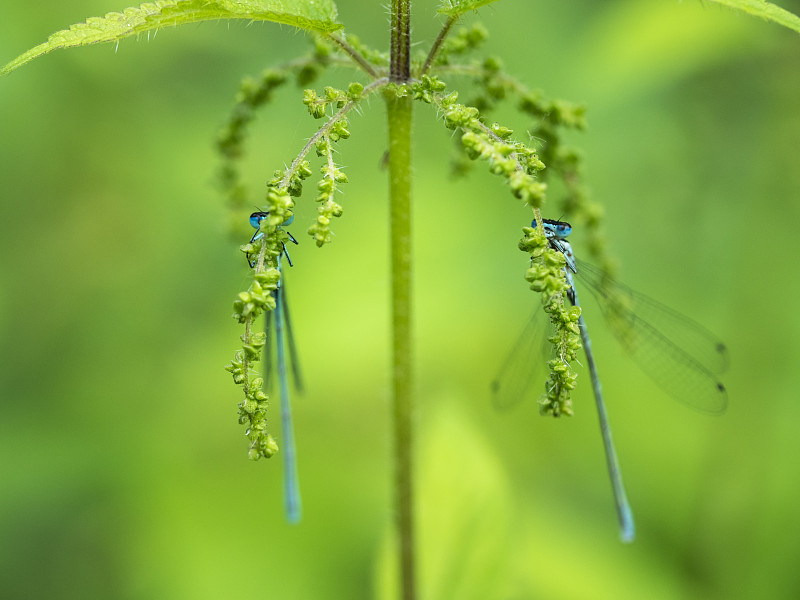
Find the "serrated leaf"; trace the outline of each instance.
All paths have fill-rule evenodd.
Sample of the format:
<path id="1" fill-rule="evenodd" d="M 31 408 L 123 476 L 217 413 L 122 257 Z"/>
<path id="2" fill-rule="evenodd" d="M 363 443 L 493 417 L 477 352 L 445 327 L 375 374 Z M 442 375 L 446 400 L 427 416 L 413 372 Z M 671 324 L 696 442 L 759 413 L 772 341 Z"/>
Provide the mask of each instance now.
<path id="1" fill-rule="evenodd" d="M 764 0 L 710 0 L 712 1 L 749 14 L 777 23 L 800 33 L 800 18 L 787 10 Z"/>
<path id="2" fill-rule="evenodd" d="M 107 14 L 103 17 L 94 17 L 51 35 L 46 42 L 31 49 L 7 64 L 0 69 L 0 76 L 5 75 L 32 60 L 53 50 L 114 41 L 133 35 L 165 27 L 210 20 L 231 19 L 245 19 L 251 21 L 268 21 L 289 25 L 306 30 L 329 32 L 342 28 L 335 20 L 337 15 L 336 7 L 332 0 L 161 0 Z"/>
<path id="3" fill-rule="evenodd" d="M 496 1 L 497 0 L 442 0 L 441 6 L 438 10 L 439 13 L 446 14 L 452 17 L 456 17 L 467 12 L 476 10 L 481 7 Z"/>

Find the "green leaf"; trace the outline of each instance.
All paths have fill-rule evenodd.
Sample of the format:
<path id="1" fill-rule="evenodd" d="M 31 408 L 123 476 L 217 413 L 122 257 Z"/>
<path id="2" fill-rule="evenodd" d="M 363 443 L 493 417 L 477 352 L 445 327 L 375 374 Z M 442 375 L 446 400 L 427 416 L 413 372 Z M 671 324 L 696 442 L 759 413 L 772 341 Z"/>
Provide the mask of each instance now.
<path id="1" fill-rule="evenodd" d="M 497 0 L 442 0 L 441 5 L 437 12 L 454 17 L 456 17 L 469 11 L 472 11 L 489 4 Z"/>
<path id="2" fill-rule="evenodd" d="M 764 0 L 710 0 L 712 1 L 749 14 L 777 23 L 800 33 L 800 18 L 787 10 Z"/>
<path id="3" fill-rule="evenodd" d="M 227 19 L 245 19 L 249 21 L 269 21 L 293 26 L 302 29 L 328 33 L 342 27 L 335 21 L 337 13 L 333 0 L 162 0 L 142 4 L 137 7 L 126 8 L 123 12 L 112 12 L 103 17 L 88 18 L 86 22 L 73 25 L 67 30 L 59 31 L 50 36 L 46 42 L 31 49 L 7 64 L 0 69 L 0 76 L 5 75 L 32 60 L 53 50 L 119 40 L 126 37 L 165 27 L 210 20 Z"/>

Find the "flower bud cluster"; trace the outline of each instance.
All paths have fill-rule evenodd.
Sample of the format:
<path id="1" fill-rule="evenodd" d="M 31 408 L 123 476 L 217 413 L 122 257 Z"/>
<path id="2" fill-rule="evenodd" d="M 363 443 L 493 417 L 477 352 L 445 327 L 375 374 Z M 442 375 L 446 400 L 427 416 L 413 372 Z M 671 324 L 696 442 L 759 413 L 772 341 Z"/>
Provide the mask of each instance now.
<path id="1" fill-rule="evenodd" d="M 545 200 L 546 184 L 535 177 L 546 166 L 539 158 L 535 150 L 520 142 L 512 140 L 513 130 L 495 123 L 489 127 L 482 121 L 480 112 L 477 108 L 459 104 L 457 92 L 445 93 L 447 87 L 435 77 L 422 76 L 421 80 L 411 85 L 412 97 L 435 105 L 442 111 L 445 126 L 450 129 L 462 131 L 461 142 L 466 154 L 470 159 L 485 161 L 488 165 L 491 173 L 505 178 L 514 196 L 520 199 L 533 208 L 539 208 Z"/>
<path id="2" fill-rule="evenodd" d="M 548 340 L 554 347 L 553 357 L 548 363 L 549 375 L 545 385 L 545 392 L 539 400 L 541 414 L 556 416 L 572 415 L 572 402 L 571 395 L 576 385 L 577 375 L 572 368 L 572 364 L 577 358 L 577 352 L 581 348 L 579 322 L 581 312 L 579 307 L 568 306 L 566 300 L 569 287 L 564 271 L 566 261 L 564 256 L 550 247 L 541 227 L 527 227 L 523 229 L 524 236 L 519 245 L 520 249 L 531 254 L 531 265 L 524 277 L 533 291 L 542 294 L 543 307 L 554 327 L 554 333 Z"/>
<path id="3" fill-rule="evenodd" d="M 332 219 L 341 216 L 343 212 L 342 206 L 335 201 L 334 197 L 339 185 L 348 182 L 347 176 L 334 164 L 331 140 L 327 136 L 323 136 L 317 143 L 316 150 L 318 155 L 325 158 L 326 162 L 321 166 L 322 179 L 317 183 L 318 194 L 315 202 L 319 203 L 316 222 L 308 230 L 308 234 L 314 238 L 316 245 L 320 247 L 332 241 L 332 233 L 330 227 Z"/>

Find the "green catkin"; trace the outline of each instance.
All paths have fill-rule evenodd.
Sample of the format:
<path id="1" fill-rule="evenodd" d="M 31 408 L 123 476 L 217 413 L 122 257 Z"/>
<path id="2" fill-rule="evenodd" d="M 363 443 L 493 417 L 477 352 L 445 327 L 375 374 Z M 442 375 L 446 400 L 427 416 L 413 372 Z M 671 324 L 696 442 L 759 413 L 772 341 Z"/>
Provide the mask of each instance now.
<path id="1" fill-rule="evenodd" d="M 475 62 L 458 64 L 482 45 L 488 34 L 480 24 L 457 31 L 426 59 L 432 71 L 469 76 L 477 89 L 470 104 L 458 103 L 459 94 L 431 73 L 405 84 L 390 83 L 385 76 L 389 61 L 387 55 L 366 48 L 355 35 L 316 40 L 313 54 L 280 68 L 264 71 L 260 77 L 243 81 L 231 115 L 218 136 L 217 149 L 221 157 L 220 182 L 238 223 L 246 223 L 246 214 L 253 211 L 238 172 L 248 128 L 258 110 L 270 103 L 276 91 L 291 81 L 305 88 L 330 66 L 354 63 L 373 80 L 366 84 L 354 81 L 344 89 L 330 86 L 303 89 L 302 102 L 311 117 L 324 123 L 284 170 L 276 171 L 268 182 L 263 211 L 270 213 L 260 225 L 261 238 L 241 248 L 250 257 L 256 256 L 251 285 L 234 300 L 234 318 L 245 326 L 241 345 L 227 369 L 245 394 L 239 406 L 239 422 L 245 425 L 252 459 L 272 456 L 279 449 L 267 426 L 269 399 L 262 389 L 263 381 L 252 368 L 260 359 L 267 338 L 255 327 L 256 319 L 276 307 L 273 294 L 280 277 L 276 262 L 289 238 L 281 226 L 293 215 L 294 202 L 303 195 L 304 182 L 316 172 L 309 157 L 312 148 L 319 163 L 316 189 L 317 215 L 308 232 L 318 247 L 333 241 L 332 221 L 344 212 L 336 197 L 348 177 L 335 160 L 335 144 L 350 137 L 348 116 L 366 97 L 381 89 L 387 95 L 408 96 L 435 109 L 446 128 L 458 132 L 457 138 L 464 161 L 485 163 L 490 173 L 504 180 L 511 195 L 532 209 L 538 218 L 548 190 L 548 179 L 558 176 L 565 190 L 562 214 L 584 216 L 590 246 L 600 253 L 604 247 L 600 230 L 602 212 L 590 202 L 581 178 L 582 165 L 580 154 L 562 145 L 563 130 L 585 128 L 584 108 L 558 100 L 546 100 L 538 92 L 531 92 L 505 73 L 500 60 L 491 57 Z M 563 271 L 563 255 L 550 249 L 541 228 L 526 227 L 519 247 L 531 256 L 531 264 L 525 276 L 532 290 L 541 295 L 543 307 L 556 327 L 551 342 L 555 349 L 540 407 L 542 414 L 569 415 L 576 376 L 571 365 L 581 344 L 577 324 L 580 311 L 566 302 L 567 285 Z M 515 98 L 520 112 L 535 121 L 529 134 L 541 145 L 535 148 L 515 139 L 513 129 L 487 120 L 486 115 L 497 106 Z"/>

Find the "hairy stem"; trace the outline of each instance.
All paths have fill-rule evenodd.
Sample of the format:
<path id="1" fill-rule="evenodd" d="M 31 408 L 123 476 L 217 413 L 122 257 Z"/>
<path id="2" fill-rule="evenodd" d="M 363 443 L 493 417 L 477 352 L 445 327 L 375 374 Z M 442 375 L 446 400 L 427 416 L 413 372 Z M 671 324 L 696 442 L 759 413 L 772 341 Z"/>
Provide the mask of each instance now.
<path id="1" fill-rule="evenodd" d="M 410 77 L 410 0 L 391 0 L 391 47 L 390 80 L 394 82 L 407 82 Z"/>
<path id="2" fill-rule="evenodd" d="M 428 55 L 420 72 L 420 75 L 426 75 L 432 64 L 441 48 L 443 43 L 453 26 L 458 20 L 459 16 L 450 16 L 440 31 Z"/>
<path id="3" fill-rule="evenodd" d="M 364 58 L 365 57 L 349 44 L 342 38 L 333 34 L 328 34 L 327 37 L 335 43 L 359 65 L 368 75 L 374 79 L 379 77 L 378 73 L 374 70 L 373 66 Z"/>
<path id="4" fill-rule="evenodd" d="M 389 147 L 390 202 L 393 355 L 393 405 L 396 521 L 400 550 L 400 577 L 403 600 L 416 599 L 415 564 L 412 445 L 413 441 L 411 347 L 411 241 L 410 178 L 411 158 L 410 152 L 412 101 L 410 97 L 391 97 L 387 96 Z"/>
<path id="5" fill-rule="evenodd" d="M 534 218 L 536 222 L 536 225 L 539 231 L 543 231 L 543 220 L 540 209 L 537 207 L 533 207 Z"/>
<path id="6" fill-rule="evenodd" d="M 389 149 L 389 175 L 392 302 L 392 357 L 394 457 L 394 486 L 397 534 L 399 543 L 399 576 L 402 600 L 416 600 L 414 513 L 412 445 L 413 441 L 412 399 L 411 318 L 411 213 L 410 205 L 411 157 L 411 129 L 412 99 L 407 95 L 396 95 L 387 91 L 385 95 L 387 106 Z M 391 0 L 391 37 L 390 82 L 405 83 L 410 79 L 410 0 Z"/>
<path id="7" fill-rule="evenodd" d="M 374 81 L 367 85 L 362 92 L 360 100 L 350 100 L 331 117 L 309 140 L 290 165 L 278 186 L 280 189 L 286 187 L 304 159 L 320 138 L 327 135 L 336 123 L 359 103 L 361 99 L 383 86 L 389 81 L 385 77 Z"/>

